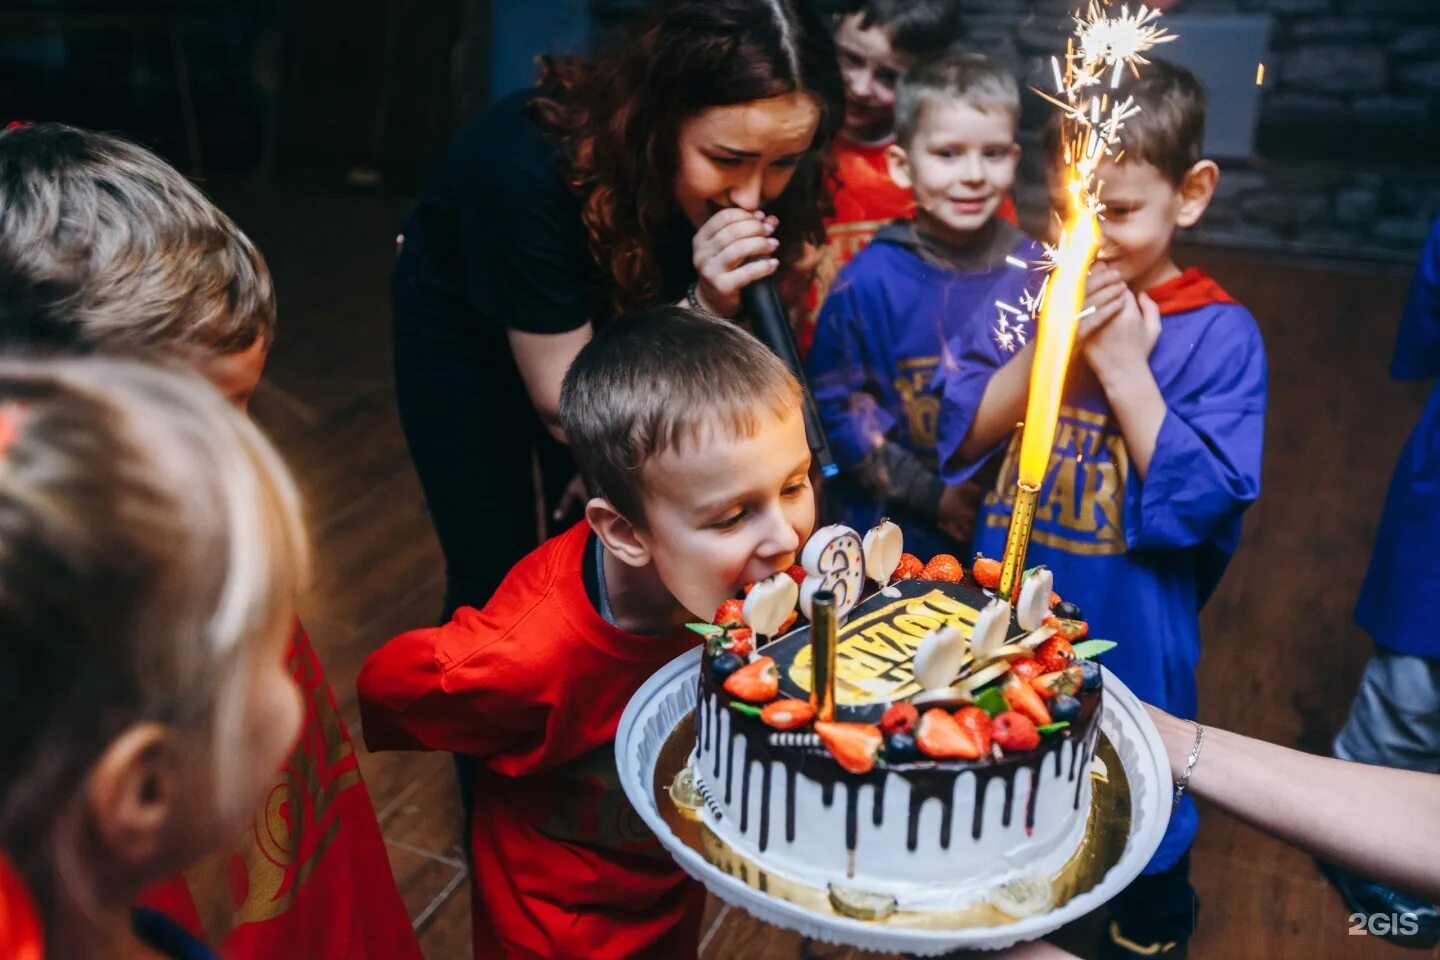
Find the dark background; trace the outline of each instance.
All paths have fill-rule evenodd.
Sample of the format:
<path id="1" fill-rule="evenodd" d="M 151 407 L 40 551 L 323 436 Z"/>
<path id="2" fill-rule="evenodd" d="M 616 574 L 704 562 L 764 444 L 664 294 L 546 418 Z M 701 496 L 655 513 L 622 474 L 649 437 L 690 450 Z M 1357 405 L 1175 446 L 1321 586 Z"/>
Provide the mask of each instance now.
<path id="1" fill-rule="evenodd" d="M 500 93 L 522 86 L 533 75 L 534 54 L 543 50 L 579 51 L 629 18 L 646 0 L 495 0 L 138 0 L 6 0 L 0 8 L 0 107 L 2 119 L 53 120 L 119 132 L 143 142 L 192 175 L 254 177 L 277 186 L 377 187 L 402 194 L 414 193 L 462 119 Z"/>
<path id="2" fill-rule="evenodd" d="M 392 196 L 413 196 L 465 116 L 533 79 L 538 52 L 593 50 L 652 0 L 7 0 L 0 7 L 0 119 L 58 120 L 122 133 L 150 145 L 191 175 L 284 189 L 380 191 Z M 1410 262 L 1440 207 L 1440 0 L 1173 0 L 1169 15 L 1182 40 L 1159 51 L 1196 69 L 1212 89 L 1212 116 L 1239 122 L 1225 137 L 1211 136 L 1225 171 L 1216 202 L 1191 240 L 1224 247 Z M 1074 0 L 964 0 L 969 43 L 998 57 L 1029 82 L 1043 82 L 1049 59 L 1070 32 Z M 1018 196 L 1027 224 L 1043 228 L 1046 201 L 1035 129 L 1046 114 L 1039 97 L 1027 97 L 1023 136 L 1028 158 Z M 1266 66 L 1264 87 L 1250 85 L 1259 55 Z M 1250 40 L 1243 52 L 1225 38 L 1227 28 Z M 844 0 L 807 0 L 831 10 Z"/>

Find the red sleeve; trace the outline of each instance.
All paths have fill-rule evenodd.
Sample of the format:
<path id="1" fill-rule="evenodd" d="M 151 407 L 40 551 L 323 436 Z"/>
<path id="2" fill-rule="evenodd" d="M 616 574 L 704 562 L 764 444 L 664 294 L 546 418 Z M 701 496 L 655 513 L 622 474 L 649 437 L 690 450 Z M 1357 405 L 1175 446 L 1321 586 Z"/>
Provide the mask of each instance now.
<path id="1" fill-rule="evenodd" d="M 367 658 L 357 680 L 364 740 L 371 751 L 398 749 L 444 750 L 482 758 L 527 747 L 542 739 L 549 707 L 532 687 L 538 676 L 532 665 L 514 662 L 518 639 L 508 635 L 484 637 L 480 611 L 463 607 L 447 625 L 419 630 L 398 635 Z"/>

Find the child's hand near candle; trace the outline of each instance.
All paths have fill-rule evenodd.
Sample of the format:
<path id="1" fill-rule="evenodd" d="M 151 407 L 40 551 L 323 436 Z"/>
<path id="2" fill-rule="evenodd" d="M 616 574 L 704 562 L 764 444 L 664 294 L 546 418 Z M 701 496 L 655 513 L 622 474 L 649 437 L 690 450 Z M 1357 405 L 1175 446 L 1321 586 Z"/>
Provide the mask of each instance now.
<path id="1" fill-rule="evenodd" d="M 1168 408 L 1147 362 L 1160 333 L 1159 309 L 1148 295 L 1131 293 L 1119 271 L 1104 262 L 1095 264 L 1087 281 L 1086 311 L 1093 306 L 1095 312 L 1081 315 L 1075 339 L 1111 404 L 1128 448 L 1131 462 L 1141 480 L 1145 477 Z"/>
<path id="2" fill-rule="evenodd" d="M 1108 263 L 1096 261 L 1086 279 L 1086 294 L 1077 325 L 1074 351 L 1079 352 L 1090 335 L 1110 323 L 1124 307 L 1126 299 L 1131 294 L 1120 272 Z"/>
<path id="3" fill-rule="evenodd" d="M 1147 364 L 1160 332 L 1159 309 L 1147 294 L 1132 294 L 1122 283 L 1123 293 L 1114 307 L 1106 307 L 1109 318 L 1093 325 L 1089 322 L 1103 311 L 1082 320 L 1076 337 L 1087 361 L 1108 393 L 1111 387 L 1120 385 L 1120 381 L 1138 377 L 1152 378 Z"/>

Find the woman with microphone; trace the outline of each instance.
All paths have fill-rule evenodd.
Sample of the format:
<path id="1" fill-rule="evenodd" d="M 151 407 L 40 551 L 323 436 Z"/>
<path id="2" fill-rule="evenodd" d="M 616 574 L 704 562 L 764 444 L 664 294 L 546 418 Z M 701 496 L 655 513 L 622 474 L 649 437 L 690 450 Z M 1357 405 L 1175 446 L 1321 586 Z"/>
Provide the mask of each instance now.
<path id="1" fill-rule="evenodd" d="M 554 505 L 573 474 L 556 421 L 560 379 L 595 327 L 616 315 L 657 303 L 683 303 L 722 317 L 736 316 L 746 286 L 791 271 L 808 243 L 822 242 L 825 155 L 843 115 L 843 91 L 828 30 L 801 0 L 669 0 L 610 55 L 593 62 L 545 61 L 537 87 L 499 102 L 465 128 L 407 219 L 392 279 L 397 387 L 401 419 L 447 561 L 446 614 L 461 604 L 483 605 L 513 563 L 538 543 L 533 480 L 537 453 L 545 503 Z"/>

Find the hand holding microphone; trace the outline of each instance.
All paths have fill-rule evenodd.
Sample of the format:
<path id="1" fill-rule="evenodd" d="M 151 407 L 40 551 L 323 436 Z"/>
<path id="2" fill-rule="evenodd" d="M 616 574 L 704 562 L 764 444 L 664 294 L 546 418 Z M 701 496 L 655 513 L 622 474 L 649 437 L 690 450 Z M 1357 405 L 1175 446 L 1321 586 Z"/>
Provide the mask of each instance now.
<path id="1" fill-rule="evenodd" d="M 740 292 L 742 309 L 753 325 L 756 337 L 764 343 L 782 360 L 799 382 L 802 389 L 807 439 L 822 476 L 831 477 L 838 473 L 838 467 L 829 448 L 797 348 L 789 318 L 772 277 L 766 276 L 744 287 Z"/>
<path id="2" fill-rule="evenodd" d="M 777 218 L 735 207 L 722 209 L 699 228 L 692 243 L 697 280 L 694 294 L 700 308 L 720 317 L 733 318 L 741 309 L 740 292 L 755 281 L 771 276 L 778 270 L 779 262 L 774 255 L 779 246 L 774 234 L 778 224 Z"/>
<path id="3" fill-rule="evenodd" d="M 779 246 L 774 234 L 779 221 L 775 217 L 731 207 L 720 211 L 702 226 L 694 237 L 693 246 L 697 280 L 690 293 L 692 306 L 719 316 L 732 317 L 742 310 L 753 325 L 755 335 L 776 354 L 796 378 L 802 388 L 807 440 L 823 477 L 835 476 L 838 470 L 821 425 L 785 307 L 773 280 L 780 261 L 773 255 Z"/>

